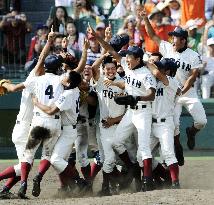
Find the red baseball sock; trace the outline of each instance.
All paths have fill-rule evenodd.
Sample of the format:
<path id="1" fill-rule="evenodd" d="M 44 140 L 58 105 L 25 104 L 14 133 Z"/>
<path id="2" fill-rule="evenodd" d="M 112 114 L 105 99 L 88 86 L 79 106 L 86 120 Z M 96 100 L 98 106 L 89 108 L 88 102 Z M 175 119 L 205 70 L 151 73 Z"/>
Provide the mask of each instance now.
<path id="1" fill-rule="evenodd" d="M 143 162 L 144 167 L 143 168 L 144 177 L 146 177 L 151 178 L 152 176 L 152 158 L 147 158 L 149 159 L 144 159 Z"/>
<path id="2" fill-rule="evenodd" d="M 85 180 L 91 180 L 91 168 L 90 163 L 85 167 L 81 167 L 81 171 L 83 175 Z"/>
<path id="3" fill-rule="evenodd" d="M 9 178 L 17 176 L 16 175 L 15 171 L 13 166 L 6 168 L 5 170 L 0 173 L 0 180 L 6 179 Z"/>
<path id="4" fill-rule="evenodd" d="M 21 182 L 27 182 L 27 179 L 31 168 L 31 164 L 30 164 L 26 162 L 21 162 Z"/>
<path id="5" fill-rule="evenodd" d="M 91 178 L 94 179 L 101 169 L 102 168 L 99 164 L 98 166 L 94 161 L 91 165 Z"/>
<path id="6" fill-rule="evenodd" d="M 7 180 L 4 186 L 7 187 L 8 190 L 10 190 L 16 183 L 20 181 L 21 177 L 19 176 L 14 176 L 16 177 L 12 177 Z"/>
<path id="7" fill-rule="evenodd" d="M 49 168 L 51 164 L 48 160 L 44 159 L 45 160 L 41 160 L 39 165 L 38 172 L 43 176 Z"/>
<path id="8" fill-rule="evenodd" d="M 172 182 L 180 180 L 179 179 L 179 170 L 178 163 L 173 163 L 175 164 L 171 164 L 169 167 L 170 172 L 171 176 Z"/>

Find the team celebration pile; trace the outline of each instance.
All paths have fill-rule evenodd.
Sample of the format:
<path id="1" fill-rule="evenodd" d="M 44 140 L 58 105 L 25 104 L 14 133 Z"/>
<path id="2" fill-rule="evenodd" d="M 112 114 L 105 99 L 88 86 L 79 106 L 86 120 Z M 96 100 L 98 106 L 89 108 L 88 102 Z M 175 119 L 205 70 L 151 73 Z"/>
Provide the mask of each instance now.
<path id="1" fill-rule="evenodd" d="M 38 28 L 46 38 L 40 52 L 36 49 L 28 55 L 29 60 L 26 66 L 28 70 L 28 75 L 25 81 L 15 85 L 7 78 L 0 81 L 0 95 L 18 91 L 22 92 L 20 108 L 12 134 L 12 140 L 16 148 L 19 163 L 4 170 L 0 170 L 0 181 L 7 179 L 0 193 L 0 199 L 11 199 L 16 198 L 27 199 L 28 177 L 34 163 L 34 159 L 37 149 L 42 146 L 42 155 L 33 182 L 32 195 L 37 198 L 44 188 L 41 183 L 46 172 L 52 166 L 58 176 L 60 185 L 56 193 L 60 196 L 80 197 L 93 195 L 93 183 L 98 173 L 102 173 L 102 187 L 96 196 L 109 196 L 116 195 L 133 185 L 135 192 L 145 192 L 157 189 L 182 189 L 182 181 L 179 181 L 179 167 L 185 164 L 182 144 L 180 142 L 180 118 L 183 106 L 190 113 L 193 122 L 191 127 L 186 127 L 186 139 L 187 147 L 192 151 L 195 147 L 195 135 L 206 126 L 207 120 L 205 111 L 198 95 L 198 83 L 202 77 L 201 89 L 203 98 L 209 98 L 213 81 L 213 73 L 208 68 L 213 61 L 214 52 L 214 37 L 209 37 L 208 30 L 214 25 L 213 20 L 206 22 L 204 14 L 188 11 L 187 14 L 192 16 L 179 16 L 180 9 L 189 8 L 190 1 L 180 0 L 150 1 L 112 1 L 114 6 L 109 16 L 100 14 L 97 6 L 93 4 L 93 11 L 87 10 L 87 0 L 81 0 L 74 17 L 69 17 L 64 7 L 60 6 L 56 7 L 54 17 L 48 19 L 47 26 L 43 25 Z M 76 30 L 82 26 L 80 21 L 76 24 L 82 16 L 89 14 L 97 21 L 96 27 L 87 21 L 85 34 Z M 115 18 L 124 19 L 124 24 L 117 34 L 113 34 L 113 26 L 109 20 Z M 11 190 L 16 183 L 21 183 L 17 194 L 12 194 Z M 88 152 L 93 154 L 93 161 L 89 159 Z M 196 34 L 202 36 L 202 42 L 196 38 Z M 195 5 L 193 10 L 201 9 L 200 5 Z M 130 10 L 125 6 L 129 2 Z"/>

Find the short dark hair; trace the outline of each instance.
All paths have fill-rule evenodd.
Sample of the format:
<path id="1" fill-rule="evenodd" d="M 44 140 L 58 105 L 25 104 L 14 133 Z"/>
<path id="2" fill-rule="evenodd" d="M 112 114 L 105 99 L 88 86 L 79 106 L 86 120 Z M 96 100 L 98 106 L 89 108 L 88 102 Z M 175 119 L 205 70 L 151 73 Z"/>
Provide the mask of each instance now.
<path id="1" fill-rule="evenodd" d="M 117 63 L 116 60 L 114 60 L 113 56 L 109 55 L 110 56 L 105 57 L 102 64 L 104 68 L 105 64 L 109 63 L 113 63 L 115 66 L 116 67 L 117 67 Z"/>
<path id="2" fill-rule="evenodd" d="M 82 79 L 80 74 L 75 71 L 71 71 L 69 74 L 69 78 L 70 84 L 69 89 L 73 89 L 77 87 L 78 87 L 81 82 Z"/>
<path id="3" fill-rule="evenodd" d="M 159 57 L 159 59 L 160 61 L 162 57 L 163 57 L 161 53 L 157 52 L 153 52 L 155 53 L 151 53 L 150 56 L 155 56 Z"/>

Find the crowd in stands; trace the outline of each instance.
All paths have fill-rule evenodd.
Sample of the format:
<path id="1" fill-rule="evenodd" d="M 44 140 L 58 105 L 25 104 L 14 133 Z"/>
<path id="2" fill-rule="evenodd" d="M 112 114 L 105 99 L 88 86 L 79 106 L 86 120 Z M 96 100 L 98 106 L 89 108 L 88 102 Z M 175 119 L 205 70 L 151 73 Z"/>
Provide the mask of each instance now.
<path id="1" fill-rule="evenodd" d="M 35 26 L 36 30 L 35 35 L 31 40 L 28 51 L 26 50 L 25 39 L 27 33 L 32 32 L 32 26 L 28 21 L 25 14 L 20 12 L 20 9 L 13 9 L 9 14 L 5 15 L 0 23 L 0 28 L 4 34 L 4 48 L 3 50 L 4 62 L 22 64 L 31 61 L 38 56 L 46 42 L 48 32 L 52 26 L 58 34 L 53 49 L 56 52 L 61 50 L 61 41 L 66 36 L 68 40 L 67 50 L 79 61 L 81 55 L 84 38 L 88 38 L 90 42 L 90 48 L 88 51 L 88 60 L 92 63 L 99 57 L 101 52 L 99 44 L 93 36 L 87 35 L 86 29 L 89 22 L 96 30 L 99 35 L 104 38 L 105 32 L 105 28 L 111 23 L 113 34 L 128 34 L 130 38 L 129 45 L 136 45 L 143 48 L 145 52 L 145 62 L 152 53 L 158 53 L 159 49 L 157 44 L 150 39 L 146 32 L 142 18 L 140 14 L 145 7 L 152 25 L 156 33 L 164 40 L 170 41 L 168 32 L 173 31 L 176 26 L 180 26 L 186 29 L 189 33 L 188 42 L 188 47 L 201 54 L 204 65 L 199 76 L 196 84 L 196 88 L 199 92 L 202 98 L 206 99 L 212 97 L 212 87 L 214 84 L 214 19 L 213 15 L 214 5 L 214 0 L 119 0 L 55 0 L 55 5 L 51 8 L 49 18 L 45 21 Z"/>

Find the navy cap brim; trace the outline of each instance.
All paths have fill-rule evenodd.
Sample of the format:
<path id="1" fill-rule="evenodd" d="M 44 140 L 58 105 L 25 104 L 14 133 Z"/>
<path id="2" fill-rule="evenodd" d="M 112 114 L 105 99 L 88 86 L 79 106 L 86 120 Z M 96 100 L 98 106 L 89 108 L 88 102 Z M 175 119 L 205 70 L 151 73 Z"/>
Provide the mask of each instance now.
<path id="1" fill-rule="evenodd" d="M 168 35 L 171 36 L 182 37 L 187 38 L 185 36 L 181 34 L 174 31 L 173 32 L 169 32 Z"/>

